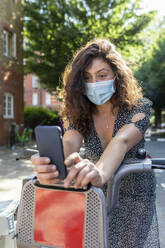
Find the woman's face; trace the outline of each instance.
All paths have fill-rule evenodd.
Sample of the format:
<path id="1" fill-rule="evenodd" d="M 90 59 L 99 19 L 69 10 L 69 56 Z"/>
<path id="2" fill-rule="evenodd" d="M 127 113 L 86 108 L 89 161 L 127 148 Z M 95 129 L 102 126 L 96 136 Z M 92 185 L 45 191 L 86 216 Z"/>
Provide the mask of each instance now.
<path id="1" fill-rule="evenodd" d="M 114 79 L 115 75 L 110 66 L 101 58 L 94 58 L 92 61 L 92 62 L 86 69 L 84 73 L 84 79 L 85 83 L 93 83 L 103 81 L 110 80 Z"/>

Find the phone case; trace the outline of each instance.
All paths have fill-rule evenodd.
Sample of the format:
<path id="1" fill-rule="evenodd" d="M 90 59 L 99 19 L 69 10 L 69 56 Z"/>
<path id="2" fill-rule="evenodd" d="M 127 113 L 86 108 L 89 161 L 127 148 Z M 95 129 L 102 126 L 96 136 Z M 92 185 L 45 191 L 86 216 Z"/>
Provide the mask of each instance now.
<path id="1" fill-rule="evenodd" d="M 67 174 L 66 166 L 64 164 L 64 156 L 62 140 L 62 135 L 61 128 L 58 126 L 37 126 L 35 129 L 35 134 L 38 148 L 40 156 L 43 157 L 49 157 L 51 161 L 51 164 L 55 164 L 59 173 L 59 179 L 65 179 L 65 178 Z"/>

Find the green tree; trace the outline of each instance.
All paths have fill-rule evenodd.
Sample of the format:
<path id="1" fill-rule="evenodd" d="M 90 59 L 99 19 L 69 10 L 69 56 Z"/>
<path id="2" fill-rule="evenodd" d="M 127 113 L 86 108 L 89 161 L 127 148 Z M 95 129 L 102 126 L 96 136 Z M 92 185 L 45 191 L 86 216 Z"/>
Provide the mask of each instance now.
<path id="1" fill-rule="evenodd" d="M 161 112 L 164 107 L 165 109 L 165 29 L 163 28 L 162 28 L 156 41 L 153 45 L 153 48 L 150 57 L 144 62 L 140 68 L 136 73 L 136 77 L 141 81 L 143 82 L 142 85 L 144 89 L 144 91 L 147 97 L 148 97 L 152 100 L 155 113 L 155 127 L 159 127 L 161 123 Z"/>
<path id="2" fill-rule="evenodd" d="M 154 12 L 150 12 L 145 14 L 141 14 L 139 7 L 140 0 L 58 0 L 25 0 L 25 30 L 26 46 L 25 55 L 26 59 L 25 72 L 34 72 L 39 76 L 42 86 L 54 90 L 59 86 L 59 79 L 66 65 L 71 58 L 75 50 L 89 40 L 95 37 L 107 37 L 116 45 L 123 55 L 128 57 L 132 52 L 132 48 L 134 48 L 134 54 L 138 47 L 142 46 L 142 40 L 139 34 L 148 24 L 154 16 Z M 132 54 L 131 63 L 134 60 Z"/>

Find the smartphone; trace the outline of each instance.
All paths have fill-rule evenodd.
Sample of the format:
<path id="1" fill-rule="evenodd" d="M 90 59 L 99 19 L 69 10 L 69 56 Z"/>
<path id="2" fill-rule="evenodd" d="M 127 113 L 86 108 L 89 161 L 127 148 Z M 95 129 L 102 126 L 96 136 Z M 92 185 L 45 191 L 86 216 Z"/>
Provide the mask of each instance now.
<path id="1" fill-rule="evenodd" d="M 65 179 L 67 175 L 67 172 L 66 167 L 64 164 L 64 156 L 62 138 L 62 131 L 60 127 L 58 126 L 37 126 L 35 129 L 35 135 L 38 148 L 40 156 L 43 157 L 49 157 L 51 161 L 51 164 L 55 164 L 59 173 L 58 179 Z"/>

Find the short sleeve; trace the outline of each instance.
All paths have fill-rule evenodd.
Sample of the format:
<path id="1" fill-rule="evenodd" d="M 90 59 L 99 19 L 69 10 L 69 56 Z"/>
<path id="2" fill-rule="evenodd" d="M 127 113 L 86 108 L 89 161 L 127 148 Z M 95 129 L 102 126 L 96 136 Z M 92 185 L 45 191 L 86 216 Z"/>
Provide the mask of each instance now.
<path id="1" fill-rule="evenodd" d="M 142 98 L 144 99 L 140 99 L 138 105 L 133 107 L 133 109 L 131 111 L 127 121 L 127 124 L 131 123 L 135 123 L 134 124 L 139 130 L 144 137 L 144 135 L 149 125 L 150 121 L 151 110 L 152 102 L 146 98 Z M 140 120 L 133 122 L 135 121 L 132 121 L 133 116 L 140 113 L 142 113 L 146 116 L 142 119 Z"/>

